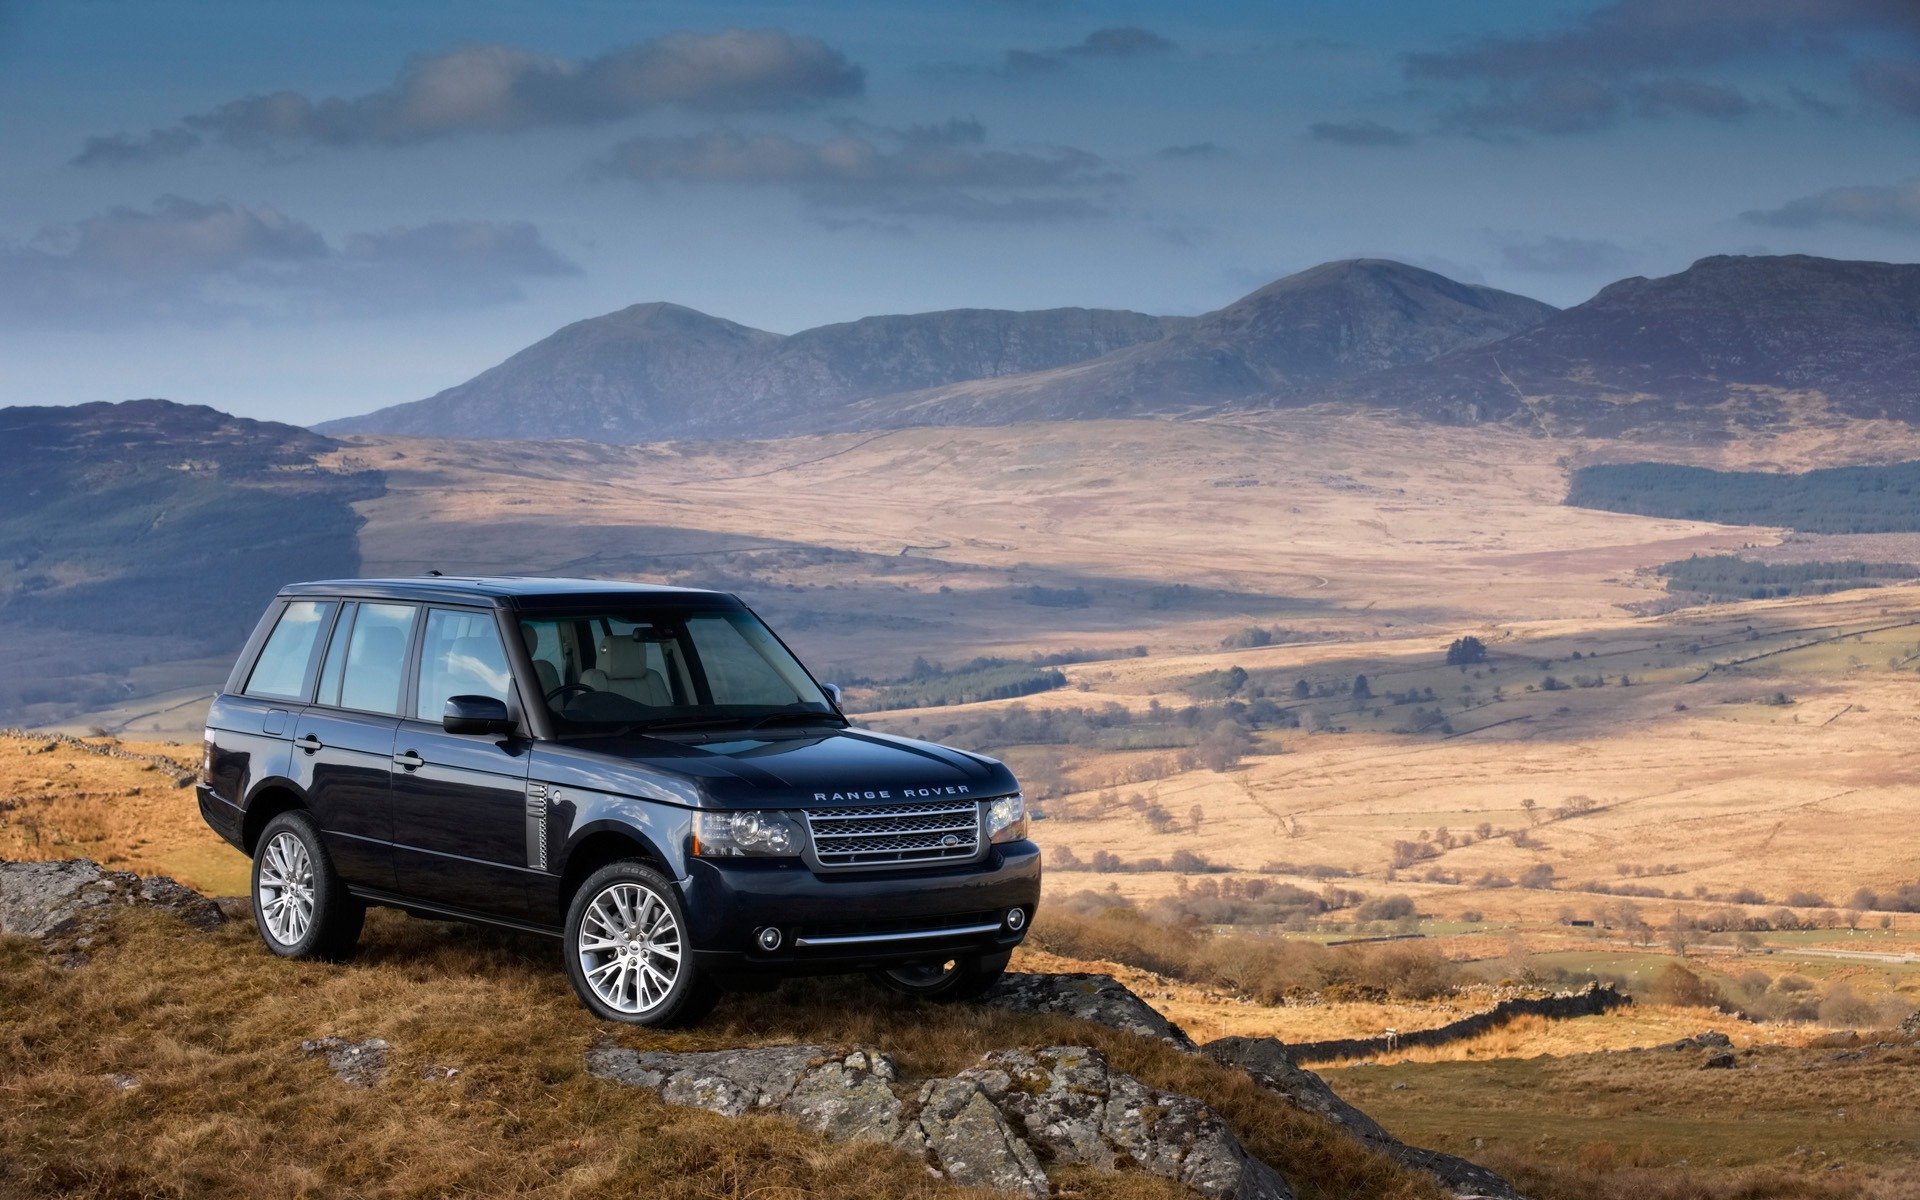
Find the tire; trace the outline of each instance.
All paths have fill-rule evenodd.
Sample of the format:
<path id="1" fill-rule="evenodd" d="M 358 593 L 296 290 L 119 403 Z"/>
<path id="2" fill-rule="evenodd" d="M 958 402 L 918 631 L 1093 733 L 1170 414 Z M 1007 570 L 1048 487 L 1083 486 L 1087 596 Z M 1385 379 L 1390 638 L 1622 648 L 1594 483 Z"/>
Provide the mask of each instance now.
<path id="1" fill-rule="evenodd" d="M 339 962 L 351 958 L 357 948 L 366 913 L 365 905 L 350 894 L 336 872 L 310 816 L 294 809 L 270 819 L 256 844 L 252 872 L 251 900 L 257 929 L 266 947 L 278 956 Z"/>
<path id="2" fill-rule="evenodd" d="M 563 950 L 567 973 L 583 1005 L 600 1019 L 651 1027 L 681 1026 L 696 1023 L 710 1011 L 719 996 L 716 984 L 697 968 L 686 934 L 687 918 L 675 889 L 659 872 L 636 860 L 622 860 L 595 871 L 577 889 L 568 907 Z"/>
<path id="3" fill-rule="evenodd" d="M 869 979 L 880 986 L 903 995 L 940 1002 L 953 1002 L 977 999 L 987 993 L 1002 976 L 1011 957 L 1011 950 L 987 954 L 958 956 L 941 961 L 869 972 Z"/>

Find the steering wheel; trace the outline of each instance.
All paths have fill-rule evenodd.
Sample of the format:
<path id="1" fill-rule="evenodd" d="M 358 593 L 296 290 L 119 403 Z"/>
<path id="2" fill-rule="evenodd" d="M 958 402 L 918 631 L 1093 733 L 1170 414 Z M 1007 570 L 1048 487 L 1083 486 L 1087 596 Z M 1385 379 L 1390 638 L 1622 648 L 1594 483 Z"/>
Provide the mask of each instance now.
<path id="1" fill-rule="evenodd" d="M 560 685 L 546 692 L 544 698 L 550 705 L 556 698 L 575 693 L 593 693 L 596 689 L 582 683 L 575 682 Z"/>

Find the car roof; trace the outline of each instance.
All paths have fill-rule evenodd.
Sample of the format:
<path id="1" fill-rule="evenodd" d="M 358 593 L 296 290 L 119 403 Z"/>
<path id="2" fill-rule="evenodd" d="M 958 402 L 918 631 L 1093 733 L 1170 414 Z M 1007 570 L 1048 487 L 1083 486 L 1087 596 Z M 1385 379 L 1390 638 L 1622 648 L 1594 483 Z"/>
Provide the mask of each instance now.
<path id="1" fill-rule="evenodd" d="M 569 604 L 592 600 L 628 601 L 642 597 L 669 600 L 739 603 L 728 593 L 663 585 L 592 579 L 500 576 L 468 577 L 434 575 L 413 577 L 320 580 L 290 584 L 280 589 L 280 596 L 340 596 L 365 598 L 483 602 L 514 608 L 536 607 L 543 602 Z"/>

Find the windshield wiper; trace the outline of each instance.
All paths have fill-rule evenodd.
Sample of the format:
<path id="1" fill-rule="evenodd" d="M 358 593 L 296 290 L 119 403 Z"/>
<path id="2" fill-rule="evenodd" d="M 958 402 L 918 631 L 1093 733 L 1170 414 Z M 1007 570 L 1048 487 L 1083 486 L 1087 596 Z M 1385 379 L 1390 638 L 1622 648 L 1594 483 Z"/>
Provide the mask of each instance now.
<path id="1" fill-rule="evenodd" d="M 809 723 L 822 721 L 836 723 L 843 728 L 850 724 L 843 716 L 829 712 L 803 711 L 784 711 L 768 714 L 745 725 L 748 730 L 757 729 L 785 723 Z"/>
<path id="2" fill-rule="evenodd" d="M 845 718 L 830 712 L 800 711 L 778 711 L 757 717 L 711 716 L 668 718 L 630 723 L 603 730 L 581 730 L 572 732 L 571 736 L 594 738 L 619 738 L 635 733 L 646 735 L 661 731 L 707 729 L 737 729 L 748 731 L 780 724 L 823 721 L 836 723 L 843 728 L 849 724 Z"/>

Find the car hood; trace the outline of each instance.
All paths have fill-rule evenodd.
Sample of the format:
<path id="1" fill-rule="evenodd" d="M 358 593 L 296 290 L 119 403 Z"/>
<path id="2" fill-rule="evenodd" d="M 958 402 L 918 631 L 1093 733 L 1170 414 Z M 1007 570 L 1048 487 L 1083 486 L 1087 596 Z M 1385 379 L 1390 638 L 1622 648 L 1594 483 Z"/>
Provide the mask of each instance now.
<path id="1" fill-rule="evenodd" d="M 882 806 L 949 798 L 998 796 L 1016 790 L 1017 784 L 1006 767 L 993 759 L 926 742 L 850 728 L 822 732 L 716 735 L 687 740 L 637 737 L 602 743 L 541 743 L 533 765 L 534 778 L 557 785 L 668 800 L 693 806 L 724 809 Z"/>

